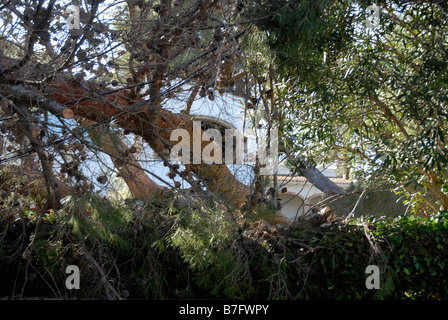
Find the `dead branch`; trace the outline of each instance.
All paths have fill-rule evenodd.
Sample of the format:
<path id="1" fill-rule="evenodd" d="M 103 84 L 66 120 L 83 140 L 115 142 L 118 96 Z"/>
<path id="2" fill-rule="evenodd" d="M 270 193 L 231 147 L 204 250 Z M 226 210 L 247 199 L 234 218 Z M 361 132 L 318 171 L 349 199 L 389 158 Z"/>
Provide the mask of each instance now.
<path id="1" fill-rule="evenodd" d="M 50 112 L 55 115 L 64 117 L 66 119 L 72 119 L 74 114 L 72 110 L 61 105 L 55 101 L 46 98 L 30 90 L 28 90 L 22 86 L 17 85 L 15 86 L 10 86 L 8 91 L 12 94 L 18 99 L 25 103 L 30 103 L 33 105 Z"/>

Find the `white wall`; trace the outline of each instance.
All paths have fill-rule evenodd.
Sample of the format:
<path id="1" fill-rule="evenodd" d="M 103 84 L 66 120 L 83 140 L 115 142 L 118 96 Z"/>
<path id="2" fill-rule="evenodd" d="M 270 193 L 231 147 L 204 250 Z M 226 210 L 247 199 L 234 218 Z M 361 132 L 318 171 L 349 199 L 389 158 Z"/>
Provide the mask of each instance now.
<path id="1" fill-rule="evenodd" d="M 307 213 L 312 207 L 323 199 L 323 193 L 312 184 L 303 178 L 297 178 L 291 179 L 289 175 L 289 170 L 285 167 L 280 165 L 279 168 L 278 184 L 288 189 L 286 193 L 279 194 L 280 203 L 283 205 L 280 211 L 284 216 L 293 220 L 298 212 L 298 216 Z M 325 176 L 332 178 L 337 177 L 336 172 L 336 166 L 331 166 L 327 168 L 319 168 Z M 346 188 L 350 185 L 346 183 L 337 183 L 341 188 Z"/>
<path id="2" fill-rule="evenodd" d="M 279 198 L 282 205 L 281 212 L 284 216 L 290 219 L 293 219 L 301 215 L 303 215 L 304 211 L 304 201 L 299 197 L 294 194 L 281 194 L 277 197 Z"/>

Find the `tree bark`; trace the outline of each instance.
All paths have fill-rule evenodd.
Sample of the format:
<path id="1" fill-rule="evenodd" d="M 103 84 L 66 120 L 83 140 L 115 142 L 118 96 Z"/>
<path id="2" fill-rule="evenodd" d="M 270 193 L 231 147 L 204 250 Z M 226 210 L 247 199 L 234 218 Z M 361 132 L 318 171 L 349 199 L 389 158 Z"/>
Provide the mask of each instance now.
<path id="1" fill-rule="evenodd" d="M 340 187 L 323 174 L 323 173 L 300 156 L 293 156 L 289 150 L 283 150 L 286 152 L 288 160 L 296 164 L 301 162 L 303 166 L 299 169 L 299 173 L 303 176 L 309 181 L 317 188 L 324 193 L 330 195 L 344 194 L 346 193 L 344 189 Z"/>

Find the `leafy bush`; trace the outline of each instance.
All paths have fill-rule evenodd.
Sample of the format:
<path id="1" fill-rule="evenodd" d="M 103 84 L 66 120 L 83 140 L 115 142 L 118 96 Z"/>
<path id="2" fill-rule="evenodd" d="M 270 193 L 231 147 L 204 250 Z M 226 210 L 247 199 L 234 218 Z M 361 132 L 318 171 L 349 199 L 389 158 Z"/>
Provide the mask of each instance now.
<path id="1" fill-rule="evenodd" d="M 448 262 L 446 244 L 448 240 L 448 212 L 444 211 L 430 218 L 421 218 L 401 216 L 395 219 L 387 218 L 377 220 L 373 219 L 364 223 L 354 223 L 342 228 L 335 229 L 331 232 L 313 231 L 308 233 L 308 238 L 316 243 L 321 248 L 309 259 L 310 269 L 307 297 L 313 299 L 439 299 L 446 299 L 448 295 L 448 290 L 446 266 Z M 367 265 L 378 265 L 381 272 L 380 278 L 381 282 L 379 290 L 367 290 L 365 283 L 368 276 L 365 272 Z"/>
<path id="2" fill-rule="evenodd" d="M 111 299 L 128 296 L 132 299 L 404 299 L 448 299 L 447 269 L 448 211 L 442 212 L 430 218 L 399 217 L 395 218 L 372 218 L 366 221 L 354 221 L 348 224 L 336 219 L 329 227 L 310 228 L 303 225 L 279 227 L 260 220 L 243 218 L 217 204 L 193 201 L 183 205 L 169 197 L 148 203 L 138 202 L 112 208 L 107 202 L 87 196 L 66 207 L 66 211 L 40 220 L 27 215 L 15 220 L 0 217 L 0 296 L 18 297 L 39 296 L 67 298 Z M 72 263 L 80 267 L 81 290 L 69 290 L 65 288 L 65 268 Z M 380 290 L 366 288 L 367 265 L 378 265 L 380 272 Z M 89 215 L 83 209 L 90 208 Z"/>

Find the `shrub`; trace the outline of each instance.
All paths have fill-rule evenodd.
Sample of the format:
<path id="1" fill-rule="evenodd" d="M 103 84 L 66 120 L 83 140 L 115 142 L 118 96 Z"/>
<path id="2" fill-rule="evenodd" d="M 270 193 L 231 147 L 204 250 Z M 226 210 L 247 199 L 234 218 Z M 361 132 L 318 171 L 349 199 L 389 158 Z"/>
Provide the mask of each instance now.
<path id="1" fill-rule="evenodd" d="M 312 228 L 301 225 L 279 227 L 261 220 L 244 218 L 216 203 L 199 200 L 180 203 L 174 198 L 159 199 L 148 203 L 137 202 L 115 207 L 89 196 L 67 207 L 66 211 L 44 216 L 39 219 L 28 214 L 15 219 L 0 216 L 0 296 L 42 296 L 64 298 L 110 299 L 129 296 L 129 299 L 401 299 L 448 299 L 448 289 L 446 267 L 448 263 L 448 212 L 442 212 L 430 218 L 421 218 L 401 216 L 396 218 L 375 218 L 347 223 L 337 220 L 327 227 Z M 68 290 L 65 286 L 65 268 L 72 263 L 80 267 L 81 290 Z M 380 272 L 380 289 L 366 289 L 367 265 L 378 265 Z"/>

